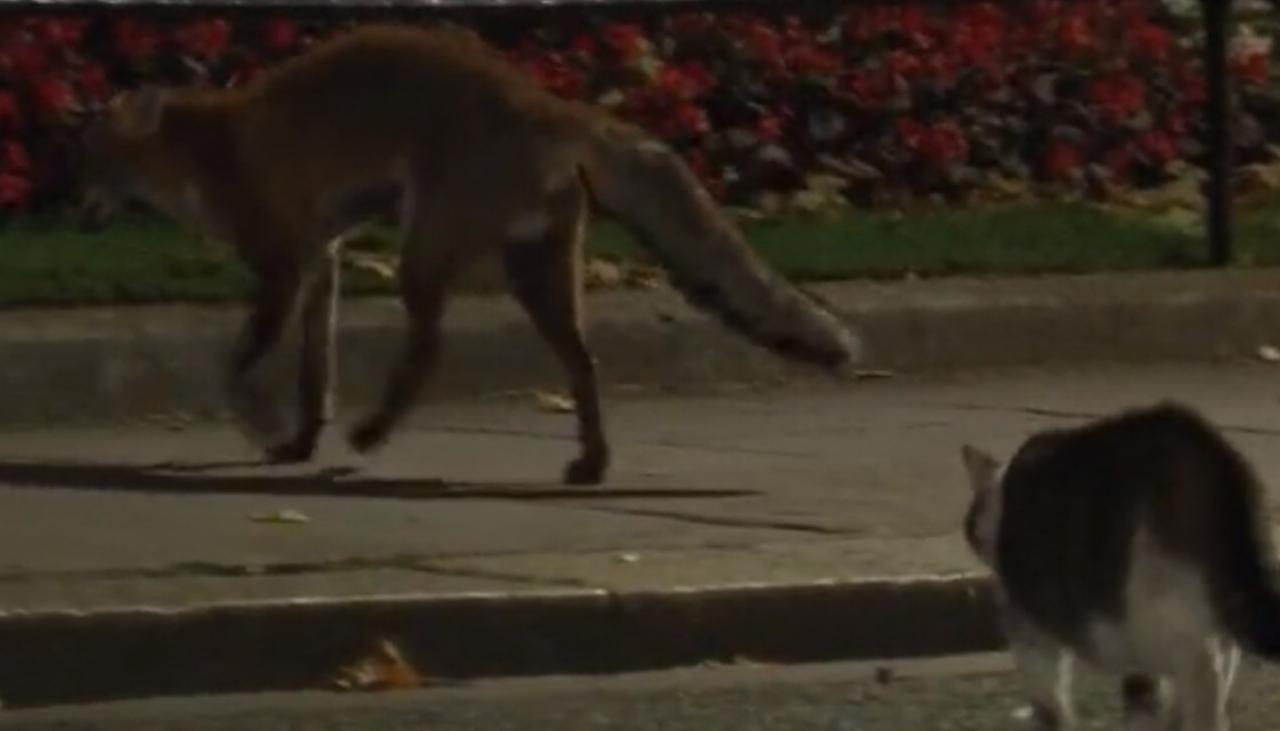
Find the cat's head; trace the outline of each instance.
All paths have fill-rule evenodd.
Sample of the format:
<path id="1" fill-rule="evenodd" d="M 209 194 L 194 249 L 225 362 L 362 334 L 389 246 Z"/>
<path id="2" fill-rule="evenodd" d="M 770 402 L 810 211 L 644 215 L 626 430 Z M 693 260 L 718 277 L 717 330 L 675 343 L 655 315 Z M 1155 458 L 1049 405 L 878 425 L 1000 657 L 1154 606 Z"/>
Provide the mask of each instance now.
<path id="1" fill-rule="evenodd" d="M 961 452 L 971 490 L 972 498 L 964 519 L 964 532 L 966 540 L 979 559 L 989 566 L 994 566 L 998 532 L 1002 515 L 1003 497 L 1002 483 L 1005 465 L 1000 460 L 973 446 L 963 445 Z"/>

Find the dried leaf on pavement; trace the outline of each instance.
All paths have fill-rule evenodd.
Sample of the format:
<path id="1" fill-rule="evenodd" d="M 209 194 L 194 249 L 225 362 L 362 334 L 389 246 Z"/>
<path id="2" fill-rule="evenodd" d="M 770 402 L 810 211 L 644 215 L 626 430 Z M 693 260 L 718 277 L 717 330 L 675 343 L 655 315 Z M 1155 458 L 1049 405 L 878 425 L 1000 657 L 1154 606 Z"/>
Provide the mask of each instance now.
<path id="1" fill-rule="evenodd" d="M 405 658 L 397 646 L 387 639 L 380 639 L 369 654 L 352 665 L 341 668 L 333 680 L 333 686 L 340 690 L 373 691 L 416 688 L 424 684 L 423 677 Z"/>
<path id="2" fill-rule="evenodd" d="M 1273 345 L 1263 344 L 1258 349 L 1258 356 L 1261 360 L 1274 363 L 1280 361 L 1280 349 Z"/>
<path id="3" fill-rule="evenodd" d="M 621 267 L 616 263 L 606 260 L 592 258 L 586 264 L 584 275 L 585 279 L 585 285 L 589 288 L 610 288 L 619 286 L 624 280 L 624 274 Z"/>
<path id="4" fill-rule="evenodd" d="M 572 413 L 575 409 L 575 403 L 573 399 L 565 395 L 536 390 L 532 393 L 539 408 L 544 411 L 556 413 Z"/>
<path id="5" fill-rule="evenodd" d="M 885 369 L 856 369 L 853 373 L 854 377 L 859 380 L 892 378 L 895 374 L 893 371 Z"/>
<path id="6" fill-rule="evenodd" d="M 304 524 L 309 522 L 310 518 L 299 511 L 292 509 L 283 509 L 283 510 L 261 513 L 254 513 L 249 516 L 250 520 L 255 522 L 281 524 Z"/>
<path id="7" fill-rule="evenodd" d="M 370 272 L 384 279 L 393 280 L 397 277 L 398 263 L 398 258 L 393 255 L 381 255 L 363 252 L 348 252 L 346 258 L 350 266 Z"/>

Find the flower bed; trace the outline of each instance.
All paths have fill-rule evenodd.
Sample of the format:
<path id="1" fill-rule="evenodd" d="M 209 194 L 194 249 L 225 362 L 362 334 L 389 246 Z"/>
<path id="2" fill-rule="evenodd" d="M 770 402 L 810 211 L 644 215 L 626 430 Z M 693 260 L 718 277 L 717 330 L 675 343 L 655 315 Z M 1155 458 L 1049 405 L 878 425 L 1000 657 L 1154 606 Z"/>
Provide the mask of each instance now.
<path id="1" fill-rule="evenodd" d="M 1199 32 L 1184 32 L 1155 0 L 1030 0 L 999 3 L 862 5 L 791 15 L 742 10 L 720 13 L 690 10 L 620 19 L 611 14 L 550 16 L 533 30 L 516 32 L 482 19 L 475 25 L 542 84 L 561 96 L 592 100 L 654 131 L 680 150 L 718 198 L 738 206 L 815 208 L 833 204 L 896 205 L 926 196 L 968 201 L 1040 184 L 1051 191 L 1105 195 L 1117 188 L 1156 186 L 1198 161 L 1203 82 L 1198 55 Z M 4 215 L 61 208 L 74 190 L 77 129 L 85 111 L 117 90 L 142 83 L 234 85 L 355 21 L 348 18 L 253 13 L 225 16 L 188 12 L 115 11 L 82 16 L 36 11 L 0 16 L 0 208 Z M 1245 161 L 1270 159 L 1270 140 L 1280 128 L 1270 42 L 1245 28 L 1234 39 L 1232 65 L 1243 97 L 1239 156 Z"/>

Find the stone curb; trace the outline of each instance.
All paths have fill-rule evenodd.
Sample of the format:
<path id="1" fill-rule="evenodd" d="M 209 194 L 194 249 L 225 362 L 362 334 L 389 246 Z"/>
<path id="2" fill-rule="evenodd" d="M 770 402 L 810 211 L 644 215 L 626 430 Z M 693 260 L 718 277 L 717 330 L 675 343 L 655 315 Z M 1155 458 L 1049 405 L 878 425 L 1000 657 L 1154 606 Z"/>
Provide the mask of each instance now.
<path id="1" fill-rule="evenodd" d="M 927 577 L 678 588 L 627 592 L 585 589 L 529 593 L 378 596 L 353 599 L 307 598 L 167 608 L 119 608 L 83 612 L 0 612 L 0 699 L 10 708 L 152 696 L 326 688 L 339 668 L 351 664 L 381 639 L 390 639 L 427 678 L 438 681 L 490 676 L 607 673 L 656 669 L 714 661 L 800 662 L 928 656 L 989 650 L 1001 645 L 988 581 L 980 576 Z"/>
<path id="2" fill-rule="evenodd" d="M 866 343 L 867 368 L 911 372 L 1105 361 L 1198 360 L 1252 356 L 1260 345 L 1280 338 L 1280 270 L 1174 272 L 980 280 L 964 279 L 887 283 L 854 282 L 812 286 L 859 329 Z M 0 391 L 4 400 L 0 425 L 82 417 L 94 419 L 140 417 L 160 412 L 219 413 L 224 410 L 222 369 L 241 314 L 237 307 L 148 306 L 115 309 L 21 310 L 0 314 Z M 769 382 L 816 374 L 812 370 L 790 365 L 739 338 L 668 290 L 593 292 L 588 301 L 589 338 L 606 386 L 639 386 L 658 389 L 695 389 L 728 383 Z M 446 318 L 444 352 L 433 383 L 436 395 L 470 395 L 525 388 L 562 388 L 562 373 L 521 313 L 506 298 L 459 297 Z M 403 315 L 398 303 L 388 300 L 344 301 L 340 329 L 340 379 L 344 418 L 363 409 L 377 395 L 400 341 Z M 287 376 L 291 364 L 283 357 L 273 372 Z M 282 384 L 280 393 L 289 398 L 295 390 Z"/>

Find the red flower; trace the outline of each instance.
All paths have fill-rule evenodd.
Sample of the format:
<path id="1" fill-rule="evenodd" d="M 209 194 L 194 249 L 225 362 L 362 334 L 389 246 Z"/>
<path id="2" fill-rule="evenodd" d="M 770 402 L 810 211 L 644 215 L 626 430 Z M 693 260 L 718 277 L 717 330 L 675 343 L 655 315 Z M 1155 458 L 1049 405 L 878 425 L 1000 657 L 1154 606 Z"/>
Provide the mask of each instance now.
<path id="1" fill-rule="evenodd" d="M 1008 44 L 1006 33 L 1006 19 L 1003 11 L 993 4 L 984 2 L 962 8 L 959 12 L 959 17 L 953 21 L 949 33 L 950 52 L 965 65 L 988 65 L 994 63 L 997 56 Z"/>
<path id="2" fill-rule="evenodd" d="M 919 151 L 921 157 L 930 163 L 938 167 L 944 167 L 964 161 L 969 155 L 969 144 L 964 134 L 954 122 L 942 122 L 933 126 L 922 139 Z"/>
<path id="3" fill-rule="evenodd" d="M 1059 29 L 1058 38 L 1060 44 L 1067 52 L 1076 52 L 1092 48 L 1094 40 L 1088 19 L 1082 11 L 1073 11 L 1063 20 Z"/>
<path id="4" fill-rule="evenodd" d="M 1206 79 L 1198 69 L 1188 66 L 1183 69 L 1180 78 L 1180 93 L 1184 102 L 1191 105 L 1198 105 L 1204 103 L 1207 99 L 1207 92 Z"/>
<path id="5" fill-rule="evenodd" d="M 31 42 L 20 42 L 7 49 L 5 54 L 13 71 L 18 77 L 27 78 L 44 73 L 50 65 L 49 55 L 46 48 Z"/>
<path id="6" fill-rule="evenodd" d="M 1133 158 L 1132 152 L 1128 146 L 1120 146 L 1108 150 L 1103 154 L 1101 162 L 1117 178 L 1126 178 L 1132 166 Z"/>
<path id="7" fill-rule="evenodd" d="M 645 40 L 643 29 L 639 25 L 614 23 L 605 27 L 603 32 L 605 43 L 625 61 L 632 61 L 643 52 Z"/>
<path id="8" fill-rule="evenodd" d="M 135 61 L 142 59 L 152 54 L 159 44 L 159 36 L 154 27 L 141 21 L 127 18 L 117 21 L 113 28 L 113 33 L 116 50 L 130 60 Z"/>
<path id="9" fill-rule="evenodd" d="M 59 47 L 78 47 L 82 40 L 84 30 L 88 23 L 88 19 L 78 18 L 50 18 L 43 21 L 41 25 L 41 33 L 46 41 Z"/>
<path id="10" fill-rule="evenodd" d="M 1232 70 L 1237 77 L 1247 84 L 1260 85 L 1266 84 L 1269 78 L 1269 59 L 1264 53 L 1251 53 L 1246 55 L 1242 55 L 1232 59 Z"/>
<path id="11" fill-rule="evenodd" d="M 1129 32 L 1129 40 L 1138 56 L 1156 62 L 1164 62 L 1167 58 L 1173 43 L 1173 37 L 1169 30 L 1160 26 L 1147 22 L 1132 28 Z"/>
<path id="12" fill-rule="evenodd" d="M 826 76 L 839 72 L 841 65 L 841 59 L 837 54 L 810 44 L 805 44 L 791 50 L 787 55 L 788 66 L 793 70 L 802 74 L 820 76 Z"/>
<path id="13" fill-rule="evenodd" d="M 693 104 L 685 103 L 677 106 L 663 122 L 662 127 L 664 136 L 671 137 L 677 137 L 694 136 L 706 134 L 711 127 L 705 111 Z"/>
<path id="14" fill-rule="evenodd" d="M 282 53 L 292 50 L 297 43 L 299 38 L 298 26 L 293 20 L 285 18 L 276 18 L 268 21 L 264 28 L 265 41 L 268 48 L 276 53 Z"/>
<path id="15" fill-rule="evenodd" d="M 67 111 L 75 105 L 76 100 L 70 85 L 63 79 L 49 76 L 39 79 L 32 85 L 37 105 L 43 115 L 48 116 L 57 116 Z"/>
<path id="16" fill-rule="evenodd" d="M 585 79 L 582 74 L 569 66 L 559 54 L 552 53 L 525 64 L 532 76 L 545 88 L 561 97 L 574 98 L 580 95 L 585 85 Z"/>
<path id="17" fill-rule="evenodd" d="M 657 80 L 657 85 L 673 97 L 685 100 L 691 100 L 700 96 L 714 83 L 714 79 L 701 64 L 694 62 L 681 67 L 668 65 L 662 69 Z"/>
<path id="18" fill-rule="evenodd" d="M 14 140 L 7 140 L 0 144 L 0 159 L 5 169 L 19 173 L 27 173 L 30 169 L 30 159 L 26 149 L 21 142 Z"/>
<path id="19" fill-rule="evenodd" d="M 898 135 L 904 148 L 914 152 L 920 148 L 927 133 L 927 129 L 919 122 L 909 117 L 899 118 L 896 126 Z"/>
<path id="20" fill-rule="evenodd" d="M 1065 179 L 1078 170 L 1082 164 L 1082 157 L 1080 151 L 1073 145 L 1062 140 L 1053 144 L 1050 148 L 1044 162 L 1045 171 L 1051 178 L 1059 180 Z"/>
<path id="21" fill-rule="evenodd" d="M 888 61 L 888 68 L 892 74 L 906 80 L 912 80 L 918 76 L 923 67 L 922 58 L 904 50 L 896 50 L 890 54 Z"/>
<path id="22" fill-rule="evenodd" d="M 9 91 L 0 91 L 0 128 L 12 130 L 18 130 L 22 128 L 23 119 L 15 95 Z"/>
<path id="23" fill-rule="evenodd" d="M 1139 78 L 1127 73 L 1094 79 L 1089 85 L 1086 92 L 1088 99 L 1100 112 L 1107 122 L 1118 123 L 1128 119 L 1142 110 L 1146 102 L 1146 86 Z"/>
<path id="24" fill-rule="evenodd" d="M 874 74 L 861 70 L 856 70 L 847 75 L 844 82 L 844 87 L 861 102 L 872 104 L 882 102 L 890 95 L 891 85 L 888 78 L 883 74 Z"/>
<path id="25" fill-rule="evenodd" d="M 1137 143 L 1139 148 L 1152 164 L 1162 167 L 1174 159 L 1177 155 L 1177 148 L 1173 137 L 1163 130 L 1152 129 L 1145 132 L 1139 137 Z"/>
<path id="26" fill-rule="evenodd" d="M 757 122 L 755 132 L 762 141 L 769 142 L 777 141 L 783 136 L 784 128 L 784 124 L 781 118 L 773 114 L 769 114 L 761 117 Z"/>
<path id="27" fill-rule="evenodd" d="M 969 154 L 969 143 L 963 132 L 954 122 L 946 121 L 927 126 L 911 118 L 900 118 L 897 124 L 897 132 L 903 147 L 930 165 L 936 167 L 944 167 L 966 160 Z"/>
<path id="28" fill-rule="evenodd" d="M 773 28 L 761 21 L 757 21 L 745 28 L 745 36 L 746 46 L 755 57 L 770 67 L 778 67 L 782 66 L 783 50 L 783 43 L 781 35 Z"/>
<path id="29" fill-rule="evenodd" d="M 99 100 L 105 99 L 110 93 L 110 84 L 106 75 L 105 69 L 101 64 L 91 63 L 85 65 L 81 72 L 79 80 L 82 91 L 91 98 Z"/>
<path id="30" fill-rule="evenodd" d="M 598 49 L 598 45 L 596 39 L 592 36 L 584 33 L 579 35 L 571 42 L 570 47 L 571 52 L 580 58 L 588 60 L 594 58 Z"/>
<path id="31" fill-rule="evenodd" d="M 225 19 L 216 18 L 214 19 L 193 21 L 178 30 L 176 36 L 178 43 L 190 54 L 207 60 L 219 58 L 225 50 L 230 38 L 231 28 Z"/>
<path id="32" fill-rule="evenodd" d="M 8 209 L 22 208 L 26 206 L 31 192 L 31 184 L 27 179 L 18 175 L 7 173 L 0 173 L 0 207 Z"/>

